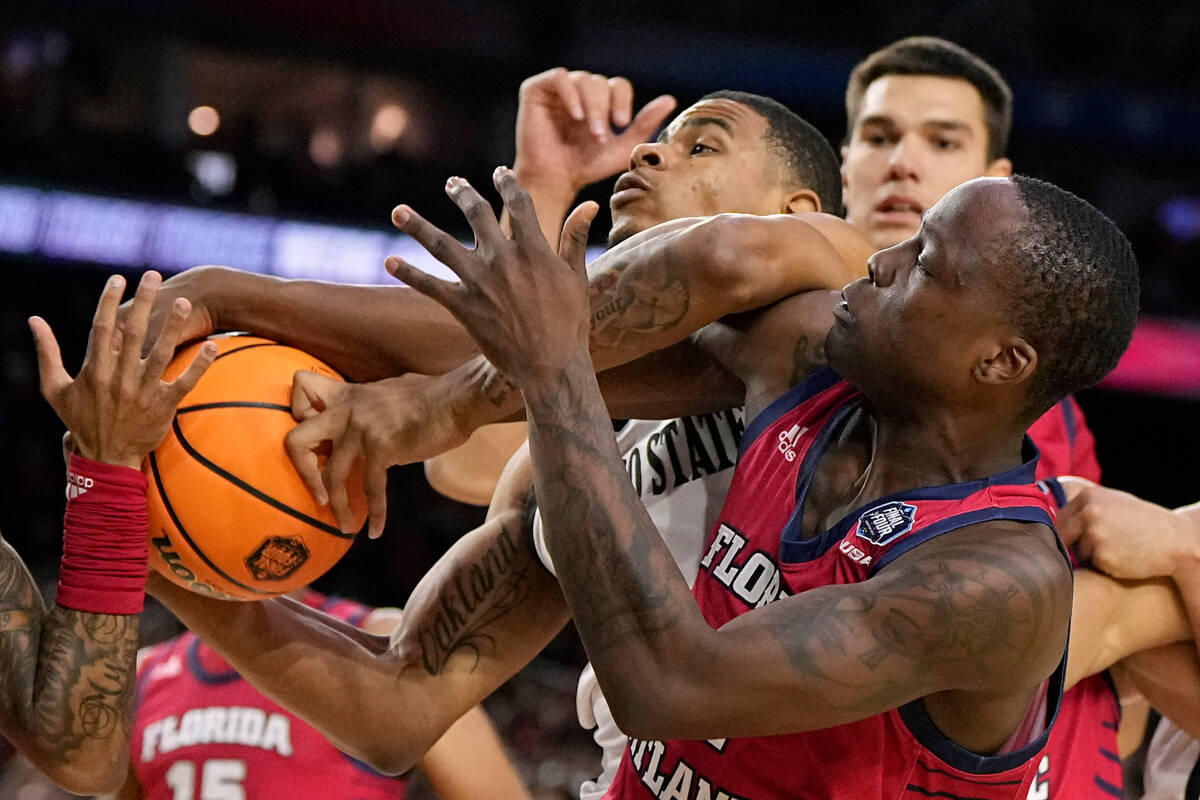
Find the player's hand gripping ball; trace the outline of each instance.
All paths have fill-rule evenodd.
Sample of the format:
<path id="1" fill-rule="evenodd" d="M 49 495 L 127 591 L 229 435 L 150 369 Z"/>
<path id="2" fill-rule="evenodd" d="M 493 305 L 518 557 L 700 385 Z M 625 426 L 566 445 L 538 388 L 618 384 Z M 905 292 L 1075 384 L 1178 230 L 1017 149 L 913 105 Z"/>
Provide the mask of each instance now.
<path id="1" fill-rule="evenodd" d="M 255 336 L 214 336 L 220 352 L 206 374 L 180 404 L 168 436 L 143 465 L 149 479 L 150 565 L 174 583 L 196 592 L 228 599 L 253 600 L 281 594 L 308 584 L 332 567 L 350 546 L 355 536 L 341 533 L 329 508 L 317 505 L 288 458 L 283 439 L 296 423 L 290 411 L 292 377 L 297 370 L 309 370 L 340 379 L 326 364 L 299 350 Z M 367 513 L 360 468 L 356 468 L 347 487 L 356 524 L 361 527 Z M 200 342 L 179 351 L 163 377 L 168 381 L 189 364 Z"/>

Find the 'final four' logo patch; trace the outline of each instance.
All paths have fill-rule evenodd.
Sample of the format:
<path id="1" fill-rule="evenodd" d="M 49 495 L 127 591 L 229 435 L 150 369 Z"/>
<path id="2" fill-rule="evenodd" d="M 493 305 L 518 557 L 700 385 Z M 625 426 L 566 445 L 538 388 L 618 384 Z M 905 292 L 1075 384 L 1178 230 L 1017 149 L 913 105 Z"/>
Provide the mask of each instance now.
<path id="1" fill-rule="evenodd" d="M 893 501 L 875 507 L 864 513 L 860 518 L 856 534 L 876 545 L 884 545 L 913 528 L 916 506 L 898 501 Z"/>

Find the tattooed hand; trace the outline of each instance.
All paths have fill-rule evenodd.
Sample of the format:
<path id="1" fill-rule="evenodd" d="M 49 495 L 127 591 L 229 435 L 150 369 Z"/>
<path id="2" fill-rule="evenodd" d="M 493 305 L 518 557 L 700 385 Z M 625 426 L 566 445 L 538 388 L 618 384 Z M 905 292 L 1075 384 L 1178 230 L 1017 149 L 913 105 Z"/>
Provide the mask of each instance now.
<path id="1" fill-rule="evenodd" d="M 392 213 L 395 224 L 411 236 L 462 279 L 461 285 L 436 279 L 392 255 L 386 262 L 389 273 L 444 305 L 462 322 L 491 362 L 520 386 L 554 377 L 571 359 L 587 353 L 590 318 L 587 278 L 584 261 L 588 229 L 598 207 L 589 201 L 576 208 L 565 224 L 557 253 L 548 245 L 540 231 L 531 200 L 510 169 L 502 167 L 495 170 L 495 184 L 504 199 L 513 229 L 512 239 L 504 235 L 490 206 L 463 178 L 450 178 L 445 189 L 467 218 L 476 236 L 477 248 L 469 250 L 402 204 Z"/>

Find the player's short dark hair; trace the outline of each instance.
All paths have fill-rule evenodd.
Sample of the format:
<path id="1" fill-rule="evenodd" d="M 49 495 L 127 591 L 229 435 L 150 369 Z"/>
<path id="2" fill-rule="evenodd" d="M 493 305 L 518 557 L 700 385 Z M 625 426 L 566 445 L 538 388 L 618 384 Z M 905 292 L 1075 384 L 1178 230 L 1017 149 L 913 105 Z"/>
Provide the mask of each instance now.
<path id="1" fill-rule="evenodd" d="M 1097 383 L 1114 368 L 1130 341 L 1138 314 L 1139 294 L 1138 264 L 1129 241 L 1112 220 L 1083 199 L 1048 182 L 1020 175 L 1013 178 L 1027 215 L 1016 236 L 1006 239 L 1004 258 L 1011 268 L 1005 271 L 1010 277 L 1011 316 L 1023 337 L 1037 350 L 1038 362 L 1030 392 L 1030 411 L 1039 415 L 1064 396 Z"/>
<path id="2" fill-rule="evenodd" d="M 817 194 L 823 212 L 840 216 L 844 215 L 839 159 L 827 139 L 813 126 L 782 104 L 771 98 L 742 91 L 722 90 L 705 95 L 701 100 L 727 99 L 749 107 L 767 121 L 766 137 L 781 157 L 785 177 L 799 187 L 809 189 Z"/>
<path id="3" fill-rule="evenodd" d="M 853 68 L 846 91 L 847 132 L 845 137 L 848 142 L 860 114 L 863 97 L 872 82 L 888 75 L 924 75 L 962 79 L 971 84 L 979 93 L 983 102 L 988 136 L 988 160 L 993 161 L 1006 155 L 1012 120 L 1012 93 L 1008 84 L 994 67 L 975 54 L 952 42 L 933 36 L 916 36 L 900 40 L 872 53 Z"/>

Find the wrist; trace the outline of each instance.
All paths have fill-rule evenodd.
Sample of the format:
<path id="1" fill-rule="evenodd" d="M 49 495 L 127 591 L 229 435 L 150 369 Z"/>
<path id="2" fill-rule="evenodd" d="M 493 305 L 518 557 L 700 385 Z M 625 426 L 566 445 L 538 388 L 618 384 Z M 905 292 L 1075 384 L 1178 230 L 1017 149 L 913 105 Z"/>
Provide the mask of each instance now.
<path id="1" fill-rule="evenodd" d="M 531 414 L 536 407 L 547 404 L 560 404 L 565 394 L 569 394 L 588 383 L 596 384 L 594 364 L 586 345 L 574 350 L 563 364 L 553 364 L 541 365 L 522 375 L 519 382 L 525 403 Z"/>
<path id="2" fill-rule="evenodd" d="M 1176 546 L 1176 556 L 1172 562 L 1172 576 L 1178 579 L 1181 575 L 1188 576 L 1200 576 L 1200 519 L 1193 513 L 1175 511 L 1171 512 L 1176 522 L 1175 528 L 1171 534 Z"/>
<path id="3" fill-rule="evenodd" d="M 56 603 L 62 607 L 89 613 L 125 615 L 139 613 L 142 607 L 148 567 L 148 520 L 146 500 L 147 479 L 140 471 L 90 460 L 78 454 L 71 454 L 68 465 L 66 494 L 68 499 L 64 517 L 63 552 Z"/>
<path id="4" fill-rule="evenodd" d="M 539 207 L 540 216 L 553 209 L 541 207 L 547 205 L 561 207 L 564 211 L 569 208 L 577 195 L 587 185 L 580 183 L 567 173 L 556 173 L 542 169 L 533 169 L 518 160 L 512 167 L 514 174 Z"/>

